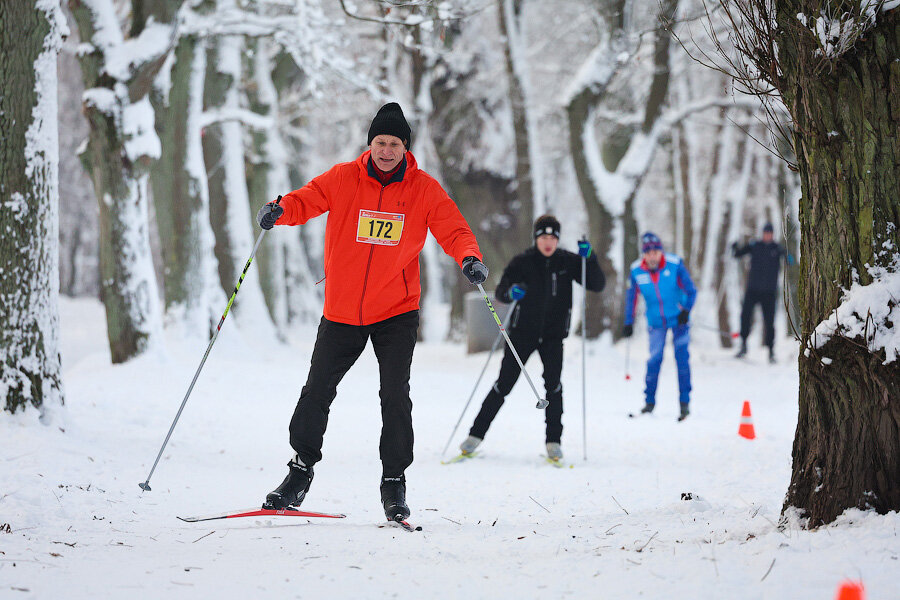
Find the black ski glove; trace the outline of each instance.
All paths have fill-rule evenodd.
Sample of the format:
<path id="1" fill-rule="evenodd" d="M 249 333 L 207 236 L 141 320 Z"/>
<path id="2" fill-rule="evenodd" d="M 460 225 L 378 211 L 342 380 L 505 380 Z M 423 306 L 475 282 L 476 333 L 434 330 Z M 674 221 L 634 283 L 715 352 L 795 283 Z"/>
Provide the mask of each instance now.
<path id="1" fill-rule="evenodd" d="M 487 267 L 480 260 L 473 256 L 468 256 L 463 259 L 462 264 L 462 272 L 469 282 L 474 285 L 483 283 L 487 278 L 489 272 Z"/>
<path id="2" fill-rule="evenodd" d="M 276 201 L 267 203 L 258 211 L 257 217 L 257 221 L 261 228 L 265 230 L 269 230 L 273 228 L 277 220 L 283 215 L 284 210 L 279 204 L 281 197 L 280 195 Z"/>
<path id="3" fill-rule="evenodd" d="M 622 336 L 626 338 L 630 338 L 633 334 L 633 325 L 629 324 L 627 324 L 623 326 L 622 332 Z"/>
<path id="4" fill-rule="evenodd" d="M 677 319 L 678 325 L 686 325 L 689 320 L 689 311 L 684 309 L 678 314 Z"/>

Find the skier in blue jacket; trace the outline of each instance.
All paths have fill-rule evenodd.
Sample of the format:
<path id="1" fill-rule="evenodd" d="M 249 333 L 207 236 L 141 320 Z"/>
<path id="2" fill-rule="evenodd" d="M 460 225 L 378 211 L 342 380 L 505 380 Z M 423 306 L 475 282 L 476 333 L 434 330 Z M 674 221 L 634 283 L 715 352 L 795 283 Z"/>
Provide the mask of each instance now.
<path id="1" fill-rule="evenodd" d="M 664 253 L 661 239 L 655 233 L 645 232 L 641 238 L 642 259 L 632 264 L 626 298 L 623 337 L 630 337 L 633 333 L 633 326 L 638 290 L 645 300 L 649 339 L 649 355 L 645 385 L 645 405 L 640 413 L 651 413 L 655 407 L 655 397 L 668 329 L 672 329 L 674 352 L 677 366 L 680 396 L 680 421 L 688 416 L 691 386 L 689 359 L 689 313 L 696 299 L 696 289 L 682 258 L 674 254 Z"/>

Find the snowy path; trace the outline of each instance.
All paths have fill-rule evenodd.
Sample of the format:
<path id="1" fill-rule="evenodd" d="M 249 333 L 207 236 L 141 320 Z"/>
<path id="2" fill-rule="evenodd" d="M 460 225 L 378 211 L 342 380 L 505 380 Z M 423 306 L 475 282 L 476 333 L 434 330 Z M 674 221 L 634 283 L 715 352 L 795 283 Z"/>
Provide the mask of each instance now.
<path id="1" fill-rule="evenodd" d="M 145 495 L 139 490 L 204 348 L 203 343 L 170 343 L 166 354 L 111 368 L 104 346 L 101 305 L 68 301 L 63 305 L 63 356 L 68 405 L 53 427 L 37 426 L 34 414 L 0 418 L 0 525 L 9 524 L 10 533 L 0 532 L 0 598 L 381 598 L 820 598 L 832 598 L 837 583 L 845 577 L 863 579 L 871 599 L 897 598 L 900 575 L 900 516 L 852 512 L 818 533 L 775 528 L 790 473 L 790 451 L 796 419 L 796 371 L 787 342 L 781 346 L 782 363 L 771 367 L 755 354 L 744 369 L 727 353 L 692 346 L 695 382 L 693 415 L 677 425 L 676 382 L 670 348 L 663 368 L 657 414 L 632 421 L 626 413 L 639 408 L 644 338 L 639 332 L 632 347 L 632 381 L 623 380 L 624 349 L 598 343 L 589 349 L 588 462 L 581 460 L 580 341 L 569 340 L 564 375 L 567 402 L 563 446 L 574 468 L 555 469 L 542 462 L 543 422 L 523 382 L 516 387 L 483 444 L 483 457 L 444 467 L 438 457 L 486 355 L 465 356 L 462 346 L 420 344 L 414 360 L 412 381 L 417 460 L 407 473 L 412 521 L 425 530 L 414 534 L 380 527 L 383 517 L 379 501 L 377 369 L 369 349 L 339 388 L 320 464 L 305 509 L 348 513 L 342 521 L 252 520 L 186 524 L 174 517 L 255 506 L 282 479 L 289 454 L 286 426 L 307 370 L 311 340 L 291 347 L 243 345 L 226 326 Z M 750 442 L 736 436 L 741 403 L 751 399 L 758 439 Z M 473 406 L 496 376 L 496 356 Z M 463 438 L 477 407 L 472 406 L 453 444 Z M 533 358 L 530 372 L 539 382 L 540 368 Z M 681 501 L 683 491 L 702 499 Z"/>

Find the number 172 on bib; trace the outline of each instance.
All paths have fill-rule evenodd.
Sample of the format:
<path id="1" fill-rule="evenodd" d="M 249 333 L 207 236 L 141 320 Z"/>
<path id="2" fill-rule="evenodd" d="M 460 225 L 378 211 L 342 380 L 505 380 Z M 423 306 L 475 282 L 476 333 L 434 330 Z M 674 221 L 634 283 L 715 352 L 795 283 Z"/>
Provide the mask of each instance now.
<path id="1" fill-rule="evenodd" d="M 393 246 L 398 245 L 401 237 L 404 223 L 404 214 L 365 210 L 360 209 L 356 242 L 383 245 Z"/>

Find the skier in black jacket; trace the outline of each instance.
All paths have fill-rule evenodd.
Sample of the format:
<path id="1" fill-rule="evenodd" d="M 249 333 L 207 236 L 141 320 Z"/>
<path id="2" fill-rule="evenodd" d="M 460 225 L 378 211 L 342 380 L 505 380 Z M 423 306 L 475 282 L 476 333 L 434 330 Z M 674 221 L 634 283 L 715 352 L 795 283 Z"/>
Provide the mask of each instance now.
<path id="1" fill-rule="evenodd" d="M 764 343 L 769 349 L 769 362 L 775 362 L 774 347 L 774 319 L 777 297 L 778 280 L 782 257 L 786 257 L 790 265 L 791 259 L 782 245 L 774 241 L 773 225 L 768 223 L 763 228 L 762 240 L 754 240 L 743 246 L 739 246 L 736 242 L 732 244 L 732 254 L 736 259 L 750 253 L 750 266 L 746 290 L 743 302 L 741 316 L 741 347 L 737 355 L 739 359 L 747 354 L 747 339 L 751 330 L 755 305 L 760 304 L 762 309 L 764 325 Z"/>
<path id="2" fill-rule="evenodd" d="M 518 301 L 508 325 L 509 336 L 524 363 L 535 350 L 539 353 L 544 367 L 543 377 L 548 405 L 545 411 L 547 457 L 556 461 L 562 458 L 560 443 L 562 430 L 561 418 L 563 410 L 561 376 L 563 356 L 563 340 L 569 333 L 572 308 L 572 281 L 581 283 L 582 257 L 586 257 L 587 290 L 598 292 L 604 288 L 605 278 L 588 241 L 580 241 L 578 254 L 558 248 L 560 223 L 554 216 L 545 215 L 538 218 L 534 225 L 535 245 L 513 258 L 505 270 L 495 293 L 497 300 L 504 302 Z M 511 352 L 507 347 L 501 366 L 499 377 L 485 399 L 466 440 L 459 446 L 463 455 L 471 454 L 482 441 L 492 421 L 519 377 L 521 371 Z"/>

